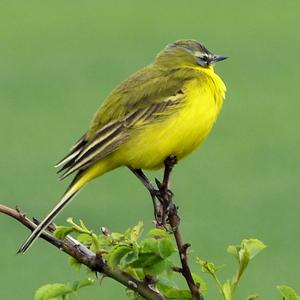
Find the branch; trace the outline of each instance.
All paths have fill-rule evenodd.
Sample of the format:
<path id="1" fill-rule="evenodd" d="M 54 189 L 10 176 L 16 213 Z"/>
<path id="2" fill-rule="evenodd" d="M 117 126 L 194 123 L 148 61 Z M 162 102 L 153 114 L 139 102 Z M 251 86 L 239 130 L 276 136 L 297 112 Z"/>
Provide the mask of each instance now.
<path id="1" fill-rule="evenodd" d="M 168 157 L 165 161 L 165 167 L 163 180 L 162 184 L 158 183 L 161 196 L 163 203 L 164 208 L 163 209 L 167 208 L 168 212 L 168 222 L 171 226 L 178 250 L 182 268 L 178 269 L 185 279 L 190 290 L 194 300 L 199 300 L 203 299 L 200 290 L 200 285 L 196 284 L 192 276 L 188 263 L 187 249 L 190 247 L 190 244 L 184 243 L 179 229 L 180 219 L 178 212 L 177 207 L 172 200 L 173 194 L 170 190 L 170 176 L 173 168 L 177 161 L 176 157 Z"/>
<path id="2" fill-rule="evenodd" d="M 68 237 L 63 241 L 44 231 L 40 237 L 48 242 L 76 259 L 76 260 L 90 268 L 92 270 L 103 274 L 108 277 L 112 278 L 128 288 L 134 290 L 144 298 L 148 300 L 163 300 L 162 296 L 151 288 L 147 283 L 136 279 L 130 275 L 117 269 L 111 269 L 105 262 L 100 255 L 96 254 L 73 238 Z M 15 219 L 26 227 L 33 231 L 36 227 L 36 224 L 26 217 L 18 208 L 14 209 L 5 206 L 0 204 L 0 212 L 9 216 Z"/>

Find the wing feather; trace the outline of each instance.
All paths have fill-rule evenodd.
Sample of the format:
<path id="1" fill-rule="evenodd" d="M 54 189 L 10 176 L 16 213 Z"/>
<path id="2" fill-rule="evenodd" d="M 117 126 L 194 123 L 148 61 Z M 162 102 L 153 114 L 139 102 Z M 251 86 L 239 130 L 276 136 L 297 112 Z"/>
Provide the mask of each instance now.
<path id="1" fill-rule="evenodd" d="M 66 164 L 69 161 L 79 153 L 84 145 L 88 142 L 87 141 L 85 138 L 86 135 L 83 135 L 73 146 L 70 150 L 70 152 L 62 159 L 55 165 L 56 168 Z"/>

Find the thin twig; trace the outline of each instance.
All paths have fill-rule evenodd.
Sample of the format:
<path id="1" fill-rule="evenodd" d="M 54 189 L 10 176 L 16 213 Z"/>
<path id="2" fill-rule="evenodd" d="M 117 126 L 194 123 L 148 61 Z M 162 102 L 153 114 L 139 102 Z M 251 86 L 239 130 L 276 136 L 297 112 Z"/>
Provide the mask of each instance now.
<path id="1" fill-rule="evenodd" d="M 170 157 L 165 160 L 165 168 L 164 173 L 163 182 L 160 189 L 162 198 L 164 203 L 164 210 L 167 206 L 168 214 L 168 223 L 170 224 L 175 239 L 179 254 L 182 267 L 181 272 L 187 283 L 191 292 L 193 300 L 201 300 L 202 298 L 200 291 L 200 285 L 196 284 L 192 276 L 188 263 L 187 249 L 190 247 L 190 244 L 184 243 L 179 229 L 180 219 L 176 205 L 172 201 L 173 194 L 170 190 L 170 177 L 172 170 L 174 166 L 177 162 L 176 157 Z"/>
<path id="2" fill-rule="evenodd" d="M 130 275 L 120 270 L 116 269 L 111 269 L 105 262 L 100 255 L 98 255 L 93 252 L 73 238 L 69 237 L 63 241 L 58 239 L 49 233 L 44 231 L 41 235 L 41 238 L 73 257 L 78 261 L 88 267 L 93 271 L 98 272 L 119 282 L 123 285 L 135 291 L 139 294 L 144 298 L 148 300 L 163 300 L 164 298 L 158 293 L 152 289 L 150 284 L 136 279 Z M 9 216 L 15 219 L 25 226 L 31 230 L 34 230 L 37 225 L 28 218 L 18 209 L 13 209 L 6 206 L 0 204 L 0 212 Z"/>

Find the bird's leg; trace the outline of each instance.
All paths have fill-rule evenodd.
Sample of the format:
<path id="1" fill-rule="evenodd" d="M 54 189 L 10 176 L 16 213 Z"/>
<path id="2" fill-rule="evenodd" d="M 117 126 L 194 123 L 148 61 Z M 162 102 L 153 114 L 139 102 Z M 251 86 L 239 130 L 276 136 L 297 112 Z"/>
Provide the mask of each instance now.
<path id="1" fill-rule="evenodd" d="M 162 201 L 160 198 L 160 191 L 156 190 L 141 169 L 135 169 L 131 167 L 128 167 L 133 173 L 143 184 L 146 187 L 150 194 L 152 199 L 154 211 L 155 221 L 156 219 L 157 224 L 160 224 L 160 211 L 158 208 L 158 207 L 156 199 L 161 203 Z"/>
<path id="2" fill-rule="evenodd" d="M 177 160 L 176 156 L 170 156 L 166 158 L 164 162 L 165 167 L 163 180 L 162 185 L 163 190 L 166 194 L 167 197 L 172 198 L 173 195 L 169 188 L 170 188 L 170 176 L 174 166 L 177 164 Z"/>
<path id="3" fill-rule="evenodd" d="M 156 184 L 159 190 L 161 198 L 160 206 L 161 216 L 161 222 L 164 228 L 167 229 L 166 226 L 167 217 L 169 213 L 169 210 L 172 209 L 172 202 L 173 194 L 171 190 L 170 189 L 170 177 L 172 170 L 174 166 L 177 162 L 177 160 L 176 156 L 170 156 L 165 159 L 164 164 L 165 166 L 163 179 L 162 183 L 158 180 L 156 178 Z"/>
<path id="4" fill-rule="evenodd" d="M 166 204 L 167 202 L 162 195 L 163 195 L 163 186 L 161 182 L 156 178 L 155 177 L 155 181 L 158 188 L 158 192 L 160 193 L 160 197 L 161 201 L 160 201 L 158 209 L 160 218 L 160 220 L 158 224 L 159 226 L 163 227 L 166 231 L 170 232 L 170 231 L 166 224 L 167 214 L 166 214 L 168 209 Z"/>

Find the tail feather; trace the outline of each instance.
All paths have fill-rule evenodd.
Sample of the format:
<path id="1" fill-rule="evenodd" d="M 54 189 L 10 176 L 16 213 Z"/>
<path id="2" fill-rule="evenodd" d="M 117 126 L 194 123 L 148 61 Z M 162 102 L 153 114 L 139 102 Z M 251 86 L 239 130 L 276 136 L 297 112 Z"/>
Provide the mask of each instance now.
<path id="1" fill-rule="evenodd" d="M 66 205 L 70 203 L 72 199 L 76 196 L 76 194 L 80 191 L 81 187 L 80 187 L 76 189 L 76 185 L 72 186 L 74 187 L 70 187 L 57 204 L 50 212 L 46 217 L 35 229 L 23 244 L 20 248 L 17 253 L 23 253 L 27 251 L 34 242 L 51 223 L 58 214 Z"/>
<path id="2" fill-rule="evenodd" d="M 22 253 L 26 252 L 33 243 L 51 223 L 54 219 L 64 207 L 72 201 L 76 195 L 86 184 L 88 182 L 94 178 L 103 174 L 110 170 L 111 170 L 117 166 L 108 159 L 103 159 L 96 164 L 87 169 L 81 170 L 80 169 L 74 179 L 65 193 L 54 208 L 50 212 L 42 222 L 38 225 L 25 242 L 19 249 L 18 253 Z"/>

